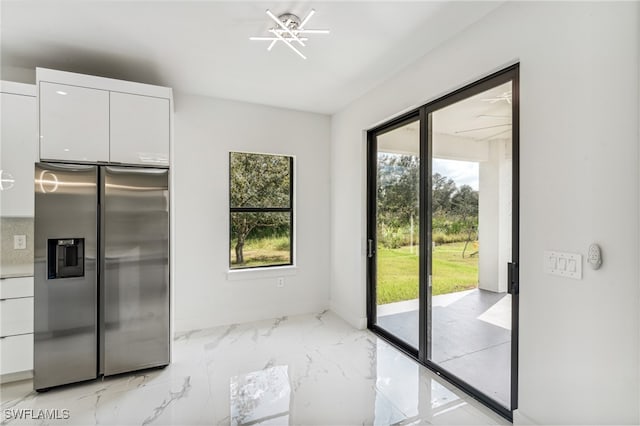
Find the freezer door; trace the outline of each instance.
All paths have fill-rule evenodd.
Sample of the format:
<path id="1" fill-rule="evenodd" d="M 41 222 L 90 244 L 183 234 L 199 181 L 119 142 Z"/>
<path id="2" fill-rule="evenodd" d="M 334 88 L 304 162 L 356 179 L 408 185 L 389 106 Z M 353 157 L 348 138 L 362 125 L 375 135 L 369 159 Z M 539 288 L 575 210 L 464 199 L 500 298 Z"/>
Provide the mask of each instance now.
<path id="1" fill-rule="evenodd" d="M 103 319 L 104 323 L 102 372 L 108 375 L 169 364 L 169 207 L 168 170 L 118 167 L 103 167 L 103 229 L 104 259 L 103 282 Z"/>
<path id="2" fill-rule="evenodd" d="M 91 166 L 38 163 L 35 168 L 34 281 L 34 386 L 37 390 L 94 378 L 97 374 L 97 254 L 98 221 L 97 167 Z"/>

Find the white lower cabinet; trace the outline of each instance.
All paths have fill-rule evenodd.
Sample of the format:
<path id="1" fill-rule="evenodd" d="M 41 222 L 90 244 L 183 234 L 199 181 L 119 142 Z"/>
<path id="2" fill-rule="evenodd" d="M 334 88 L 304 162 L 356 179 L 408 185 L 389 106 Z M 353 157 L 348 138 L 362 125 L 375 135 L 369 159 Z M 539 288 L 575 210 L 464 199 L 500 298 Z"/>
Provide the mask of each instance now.
<path id="1" fill-rule="evenodd" d="M 0 337 L 0 372 L 2 375 L 26 371 L 33 370 L 33 333 L 21 335 Z"/>
<path id="2" fill-rule="evenodd" d="M 0 381 L 5 382 L 17 378 L 6 378 L 8 374 L 30 372 L 33 368 L 34 318 L 33 277 L 22 277 L 20 278 L 8 278 L 0 280 L 0 377 Z"/>
<path id="3" fill-rule="evenodd" d="M 7 299 L 27 297 L 33 297 L 34 293 L 34 277 L 17 277 L 15 278 L 10 278 L 0 279 L 0 299 Z"/>
<path id="4" fill-rule="evenodd" d="M 27 297 L 23 298 L 9 299 L 0 300 L 0 336 L 9 336 L 21 334 L 33 333 L 34 325 L 34 301 L 33 297 Z"/>

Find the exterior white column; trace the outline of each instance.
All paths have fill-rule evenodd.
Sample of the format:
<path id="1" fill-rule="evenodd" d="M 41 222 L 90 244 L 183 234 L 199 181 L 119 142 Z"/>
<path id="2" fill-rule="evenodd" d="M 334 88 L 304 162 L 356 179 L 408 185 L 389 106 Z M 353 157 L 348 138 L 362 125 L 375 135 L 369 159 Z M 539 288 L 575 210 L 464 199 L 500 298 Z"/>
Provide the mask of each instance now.
<path id="1" fill-rule="evenodd" d="M 507 292 L 507 264 L 511 258 L 511 213 L 512 164 L 511 145 L 510 140 L 494 140 L 490 144 L 488 161 L 480 163 L 479 170 L 479 288 L 496 292 Z"/>

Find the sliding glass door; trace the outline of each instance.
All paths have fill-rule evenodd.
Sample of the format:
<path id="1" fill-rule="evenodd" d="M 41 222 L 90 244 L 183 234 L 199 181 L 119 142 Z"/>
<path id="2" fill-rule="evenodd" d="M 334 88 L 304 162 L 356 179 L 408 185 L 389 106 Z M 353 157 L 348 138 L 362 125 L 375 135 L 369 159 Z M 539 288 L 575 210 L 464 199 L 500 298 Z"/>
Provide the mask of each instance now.
<path id="1" fill-rule="evenodd" d="M 371 308 L 369 323 L 380 331 L 394 337 L 409 350 L 417 352 L 419 341 L 420 246 L 419 241 L 420 220 L 419 216 L 420 188 L 420 121 L 418 116 L 410 115 L 385 127 L 370 135 L 369 176 L 371 191 L 369 210 L 372 220 L 367 250 L 370 261 L 370 274 L 375 284 L 370 290 Z"/>
<path id="2" fill-rule="evenodd" d="M 431 172 L 432 181 L 429 214 L 432 232 L 430 256 L 431 285 L 430 348 L 428 360 L 481 392 L 506 408 L 511 409 L 511 363 L 512 301 L 508 289 L 508 266 L 512 259 L 512 231 L 513 149 L 512 138 L 513 116 L 512 112 L 513 98 L 512 82 L 509 81 L 430 112 Z"/>
<path id="3" fill-rule="evenodd" d="M 518 286 L 518 67 L 514 66 L 441 98 L 369 132 L 368 314 L 370 328 L 508 418 L 517 406 Z"/>

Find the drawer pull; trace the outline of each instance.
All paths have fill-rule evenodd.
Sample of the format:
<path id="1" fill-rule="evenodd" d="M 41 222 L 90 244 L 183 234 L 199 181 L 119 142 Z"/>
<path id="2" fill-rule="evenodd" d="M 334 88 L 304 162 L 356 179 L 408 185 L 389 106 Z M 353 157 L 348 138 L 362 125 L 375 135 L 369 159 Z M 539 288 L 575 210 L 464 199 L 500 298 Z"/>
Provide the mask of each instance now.
<path id="1" fill-rule="evenodd" d="M 26 333 L 21 333 L 13 334 L 2 336 L 0 336 L 0 340 L 3 339 L 11 337 L 14 337 L 28 335 L 34 334 L 35 333 L 28 332 Z"/>

